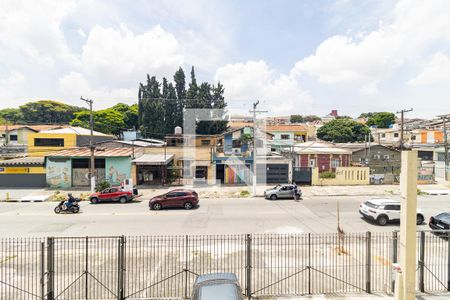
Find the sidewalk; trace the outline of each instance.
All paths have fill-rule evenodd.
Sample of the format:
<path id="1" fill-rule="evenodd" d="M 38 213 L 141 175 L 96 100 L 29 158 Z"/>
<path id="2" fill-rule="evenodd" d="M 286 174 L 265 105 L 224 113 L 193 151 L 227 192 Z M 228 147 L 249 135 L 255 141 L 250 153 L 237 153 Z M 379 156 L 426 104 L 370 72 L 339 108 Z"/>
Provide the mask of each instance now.
<path id="1" fill-rule="evenodd" d="M 304 197 L 317 196 L 372 196 L 387 197 L 400 194 L 400 185 L 366 185 L 362 186 L 301 186 Z M 197 186 L 191 187 L 187 186 L 183 188 L 191 188 L 196 190 L 199 194 L 201 198 L 246 198 L 251 197 L 252 187 L 246 186 Z M 0 201 L 6 201 L 8 196 L 10 200 L 17 200 L 23 197 L 38 196 L 52 196 L 57 190 L 62 194 L 72 193 L 76 197 L 82 194 L 86 195 L 90 193 L 89 189 L 70 189 L 64 190 L 48 189 L 44 188 L 40 189 L 6 189 L 0 189 Z M 146 199 L 153 196 L 165 193 L 170 190 L 183 187 L 172 186 L 170 187 L 139 187 L 139 192 Z M 419 185 L 418 187 L 421 191 L 434 190 L 449 190 L 448 186 L 442 183 L 430 185 Z M 257 185 L 257 196 L 262 197 L 265 189 L 273 188 L 275 184 L 269 185 Z"/>
<path id="2" fill-rule="evenodd" d="M 307 296 L 297 297 L 275 298 L 273 299 L 284 300 L 282 299 L 289 300 L 293 300 L 316 299 L 339 300 L 372 300 L 391 299 L 395 299 L 394 296 L 390 296 L 379 294 L 373 294 L 369 295 L 365 294 L 350 294 L 346 295 L 338 295 L 340 296 L 332 295 L 321 295 Z M 422 294 L 418 293 L 416 296 L 416 299 L 423 300 L 442 300 L 450 298 L 450 293 L 437 294 L 439 295 Z"/>

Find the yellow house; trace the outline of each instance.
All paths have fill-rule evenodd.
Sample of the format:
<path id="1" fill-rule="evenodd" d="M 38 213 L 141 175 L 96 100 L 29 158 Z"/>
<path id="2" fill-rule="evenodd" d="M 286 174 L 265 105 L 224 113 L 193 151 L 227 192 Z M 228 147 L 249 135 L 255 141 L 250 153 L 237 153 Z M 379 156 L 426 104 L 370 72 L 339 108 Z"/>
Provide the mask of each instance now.
<path id="1" fill-rule="evenodd" d="M 89 145 L 90 139 L 90 130 L 80 127 L 66 127 L 57 129 L 40 131 L 36 133 L 28 133 L 28 156 L 33 157 L 39 157 L 44 156 L 49 153 L 61 150 L 85 146 Z M 94 131 L 93 134 L 93 143 L 114 139 L 114 136 Z"/>

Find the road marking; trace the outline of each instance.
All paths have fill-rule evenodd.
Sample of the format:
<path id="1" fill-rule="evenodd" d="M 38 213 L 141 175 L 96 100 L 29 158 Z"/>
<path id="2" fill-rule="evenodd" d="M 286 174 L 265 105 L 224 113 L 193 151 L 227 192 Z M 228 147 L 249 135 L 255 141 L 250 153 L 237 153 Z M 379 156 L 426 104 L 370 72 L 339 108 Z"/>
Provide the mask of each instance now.
<path id="1" fill-rule="evenodd" d="M 173 215 L 186 215 L 190 213 L 186 212 L 159 212 L 157 213 L 153 212 L 150 212 L 146 213 L 91 213 L 69 214 L 59 214 L 60 216 L 69 215 L 76 216 L 74 215 L 87 216 L 109 216 L 113 215 L 120 216 L 155 216 L 162 215 L 160 216 Z M 1 213 L 0 215 L 7 216 L 58 216 L 58 214 L 52 213 Z"/>

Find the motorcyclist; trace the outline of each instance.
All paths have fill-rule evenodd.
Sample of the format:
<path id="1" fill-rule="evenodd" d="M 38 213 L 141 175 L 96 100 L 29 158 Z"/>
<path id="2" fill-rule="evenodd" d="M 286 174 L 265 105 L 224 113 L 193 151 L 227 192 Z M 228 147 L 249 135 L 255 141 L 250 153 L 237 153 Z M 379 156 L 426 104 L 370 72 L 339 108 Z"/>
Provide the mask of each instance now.
<path id="1" fill-rule="evenodd" d="M 74 202 L 75 204 L 76 200 L 73 196 L 72 193 L 68 193 L 68 198 L 66 202 L 65 203 L 66 209 L 69 209 L 73 204 Z"/>

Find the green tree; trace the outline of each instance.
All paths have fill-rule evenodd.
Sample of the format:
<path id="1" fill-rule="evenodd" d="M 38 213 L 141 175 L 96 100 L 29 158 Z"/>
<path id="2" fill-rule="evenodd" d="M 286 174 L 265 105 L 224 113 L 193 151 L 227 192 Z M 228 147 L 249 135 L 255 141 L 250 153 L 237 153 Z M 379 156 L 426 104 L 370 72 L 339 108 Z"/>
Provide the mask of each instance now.
<path id="1" fill-rule="evenodd" d="M 183 125 L 183 114 L 185 105 L 186 93 L 186 82 L 184 70 L 180 67 L 175 73 L 173 78 L 175 83 L 176 97 L 177 101 L 176 102 L 175 117 L 174 115 L 175 121 L 175 127 L 178 126 L 182 127 Z"/>
<path id="2" fill-rule="evenodd" d="M 6 120 L 7 120 L 12 124 L 17 124 L 23 122 L 24 122 L 23 117 L 23 115 L 20 109 L 14 108 L 6 108 L 1 110 L 0 111 L 0 118 Z"/>
<path id="3" fill-rule="evenodd" d="M 140 84 L 139 95 L 139 124 L 142 134 L 146 137 L 157 137 L 161 138 L 165 136 L 166 126 L 164 119 L 164 105 L 160 89 L 160 83 L 156 79 L 156 77 L 147 75 L 147 85 Z"/>
<path id="4" fill-rule="evenodd" d="M 186 93 L 186 97 L 185 106 L 187 108 L 199 108 L 197 104 L 197 99 L 198 87 L 196 79 L 194 67 L 192 65 L 191 74 L 190 72 L 191 78 L 191 82 L 188 89 Z"/>
<path id="5" fill-rule="evenodd" d="M 49 100 L 42 100 L 40 101 L 27 103 L 19 107 L 21 112 L 23 116 L 23 120 L 28 123 L 69 123 L 74 117 L 74 113 L 86 110 L 85 108 L 78 107 L 65 104 L 60 102 Z"/>
<path id="6" fill-rule="evenodd" d="M 322 120 L 321 119 L 319 116 L 313 115 L 308 115 L 303 117 L 305 123 L 306 122 L 310 122 Z"/>
<path id="7" fill-rule="evenodd" d="M 368 119 L 367 123 L 365 123 L 369 126 L 375 126 L 378 128 L 389 128 L 390 126 L 391 125 L 395 123 L 395 115 L 394 113 L 386 112 L 376 112 L 378 113 L 373 113 Z"/>
<path id="8" fill-rule="evenodd" d="M 132 104 L 134 105 L 129 106 L 128 110 L 123 114 L 123 118 L 127 129 L 133 129 L 137 130 L 138 128 L 138 105 L 136 104 Z"/>
<path id="9" fill-rule="evenodd" d="M 373 112 L 369 112 L 367 113 L 361 113 L 359 117 L 357 118 L 369 118 L 373 116 L 373 115 L 377 113 Z"/>
<path id="10" fill-rule="evenodd" d="M 94 126 L 94 130 L 104 133 L 118 135 L 122 131 L 126 129 L 126 125 L 123 118 L 123 114 L 116 110 L 110 108 L 105 110 L 93 111 Z M 70 122 L 70 125 L 74 126 L 78 126 L 86 128 L 91 128 L 89 123 L 90 119 L 90 115 L 89 111 L 83 111 L 75 113 L 75 119 Z"/>
<path id="11" fill-rule="evenodd" d="M 341 119 L 336 119 L 329 122 L 320 127 L 317 132 L 317 137 L 322 140 L 327 141 L 339 143 L 356 142 L 360 142 L 365 140 L 366 135 L 370 134 L 370 130 L 368 126 L 359 123 L 350 119 L 345 118 Z"/>
<path id="12" fill-rule="evenodd" d="M 302 115 L 291 115 L 290 118 L 290 122 L 293 123 L 303 123 L 304 121 L 304 119 Z"/>

